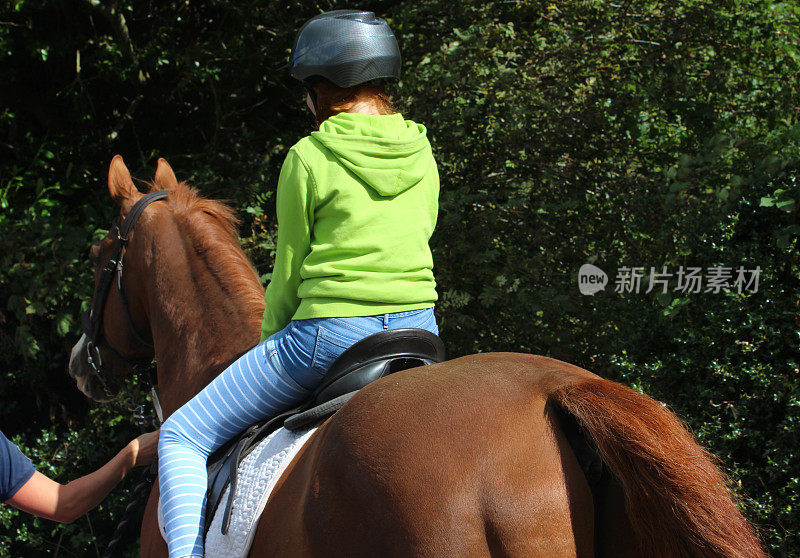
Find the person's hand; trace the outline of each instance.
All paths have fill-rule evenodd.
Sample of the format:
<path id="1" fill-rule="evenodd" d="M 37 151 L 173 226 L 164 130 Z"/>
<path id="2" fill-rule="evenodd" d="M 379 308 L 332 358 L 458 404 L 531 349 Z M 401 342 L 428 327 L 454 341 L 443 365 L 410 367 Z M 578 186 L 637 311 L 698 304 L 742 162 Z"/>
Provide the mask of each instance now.
<path id="1" fill-rule="evenodd" d="M 132 454 L 134 467 L 139 466 L 149 465 L 156 459 L 157 455 L 159 434 L 158 430 L 141 435 L 129 443 Z"/>

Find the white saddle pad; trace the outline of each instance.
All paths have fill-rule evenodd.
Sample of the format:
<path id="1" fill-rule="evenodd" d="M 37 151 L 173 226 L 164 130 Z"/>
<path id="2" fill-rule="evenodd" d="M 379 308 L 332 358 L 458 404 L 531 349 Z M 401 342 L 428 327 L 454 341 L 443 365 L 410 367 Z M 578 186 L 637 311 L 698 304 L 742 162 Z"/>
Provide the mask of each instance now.
<path id="1" fill-rule="evenodd" d="M 314 432 L 315 428 L 294 432 L 281 428 L 272 433 L 256 446 L 239 465 L 237 490 L 234 496 L 230 523 L 227 535 L 222 535 L 221 531 L 222 519 L 230 488 L 226 488 L 206 536 L 205 545 L 205 556 L 209 558 L 244 558 L 248 555 L 260 516 L 264 509 L 272 490 L 290 462 Z M 158 516 L 159 526 L 163 538 L 165 534 L 161 506 L 159 501 Z"/>

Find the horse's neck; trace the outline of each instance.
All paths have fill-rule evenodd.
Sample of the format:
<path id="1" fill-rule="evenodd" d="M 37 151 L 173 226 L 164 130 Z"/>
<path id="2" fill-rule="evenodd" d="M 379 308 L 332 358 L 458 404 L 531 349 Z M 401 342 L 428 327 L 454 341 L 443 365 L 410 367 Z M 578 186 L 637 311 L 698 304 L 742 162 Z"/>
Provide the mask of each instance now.
<path id="1" fill-rule="evenodd" d="M 147 265 L 149 313 L 158 369 L 159 392 L 165 416 L 169 415 L 198 392 L 240 355 L 258 342 L 263 304 L 254 304 L 252 300 L 263 301 L 263 291 L 251 268 L 220 273 L 220 267 L 208 262 L 217 255 L 209 252 L 199 255 L 179 229 L 176 234 L 160 237 L 179 238 L 180 242 L 159 242 Z M 231 292 L 231 274 L 240 277 L 250 292 L 248 297 L 237 296 Z"/>

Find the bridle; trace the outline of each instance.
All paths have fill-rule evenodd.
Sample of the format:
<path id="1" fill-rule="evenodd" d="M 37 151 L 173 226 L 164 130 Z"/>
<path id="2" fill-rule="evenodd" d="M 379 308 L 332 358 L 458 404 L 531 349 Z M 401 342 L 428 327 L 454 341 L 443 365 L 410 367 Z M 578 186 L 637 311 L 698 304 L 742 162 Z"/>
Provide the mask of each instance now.
<path id="1" fill-rule="evenodd" d="M 87 361 L 91 369 L 88 373 L 98 378 L 106 393 L 110 395 L 108 384 L 110 383 L 123 390 L 125 383 L 103 365 L 100 349 L 108 351 L 135 369 L 153 363 L 153 358 L 144 359 L 125 356 L 109 344 L 103 330 L 103 315 L 108 296 L 115 278 L 118 292 L 126 319 L 131 332 L 138 342 L 147 347 L 153 349 L 153 344 L 138 331 L 132 320 L 123 282 L 123 261 L 130 234 L 147 206 L 156 201 L 166 198 L 170 192 L 161 190 L 148 193 L 136 202 L 126 216 L 121 226 L 114 224 L 112 230 L 116 235 L 111 255 L 103 268 L 102 272 L 91 308 L 82 315 L 82 329 L 87 339 L 86 344 Z M 134 490 L 133 500 L 129 503 L 104 553 L 103 558 L 117 556 L 116 549 L 137 502 L 146 492 L 157 469 L 156 463 L 143 471 L 140 479 Z M 134 411 L 134 417 L 143 432 L 153 427 L 158 427 L 163 421 L 163 416 L 154 379 L 148 375 L 146 380 L 149 385 L 149 391 L 156 414 L 157 420 L 152 422 L 144 416 L 144 405 L 137 405 Z"/>
<path id="2" fill-rule="evenodd" d="M 127 322 L 132 333 L 139 343 L 152 349 L 154 345 L 142 335 L 133 324 L 123 282 L 123 261 L 130 234 L 144 210 L 149 204 L 167 197 L 170 192 L 162 190 L 148 193 L 136 202 L 126 216 L 121 226 L 115 224 L 112 230 L 116 235 L 111 255 L 103 268 L 92 306 L 82 317 L 82 328 L 87 340 L 86 345 L 87 361 L 90 367 L 89 374 L 97 377 L 108 394 L 108 384 L 112 384 L 119 388 L 124 388 L 124 382 L 113 373 L 105 368 L 100 352 L 101 348 L 135 368 L 146 366 L 152 363 L 152 358 L 139 358 L 125 356 L 109 344 L 103 329 L 103 315 L 109 292 L 116 276 L 117 288 Z"/>

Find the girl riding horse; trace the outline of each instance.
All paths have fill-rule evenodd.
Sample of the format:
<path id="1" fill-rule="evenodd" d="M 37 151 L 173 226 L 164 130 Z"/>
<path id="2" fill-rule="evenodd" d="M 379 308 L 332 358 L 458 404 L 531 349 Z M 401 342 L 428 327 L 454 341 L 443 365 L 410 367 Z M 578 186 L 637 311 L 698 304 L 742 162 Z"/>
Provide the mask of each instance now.
<path id="1" fill-rule="evenodd" d="M 260 341 L 163 423 L 159 445 L 159 482 L 169 557 L 203 556 L 204 499 L 207 487 L 206 459 L 231 437 L 261 419 L 289 408 L 306 398 L 320 382 L 326 370 L 345 349 L 366 336 L 389 328 L 420 328 L 439 333 L 432 309 L 437 298 L 428 243 L 437 220 L 439 179 L 425 127 L 395 112 L 384 90 L 385 81 L 399 79 L 400 55 L 397 43 L 387 23 L 370 12 L 339 10 L 313 17 L 299 30 L 289 64 L 290 74 L 305 84 L 308 106 L 316 118 L 318 129 L 296 143 L 289 151 L 281 169 L 277 190 L 278 243 L 274 269 L 268 286 Z"/>

